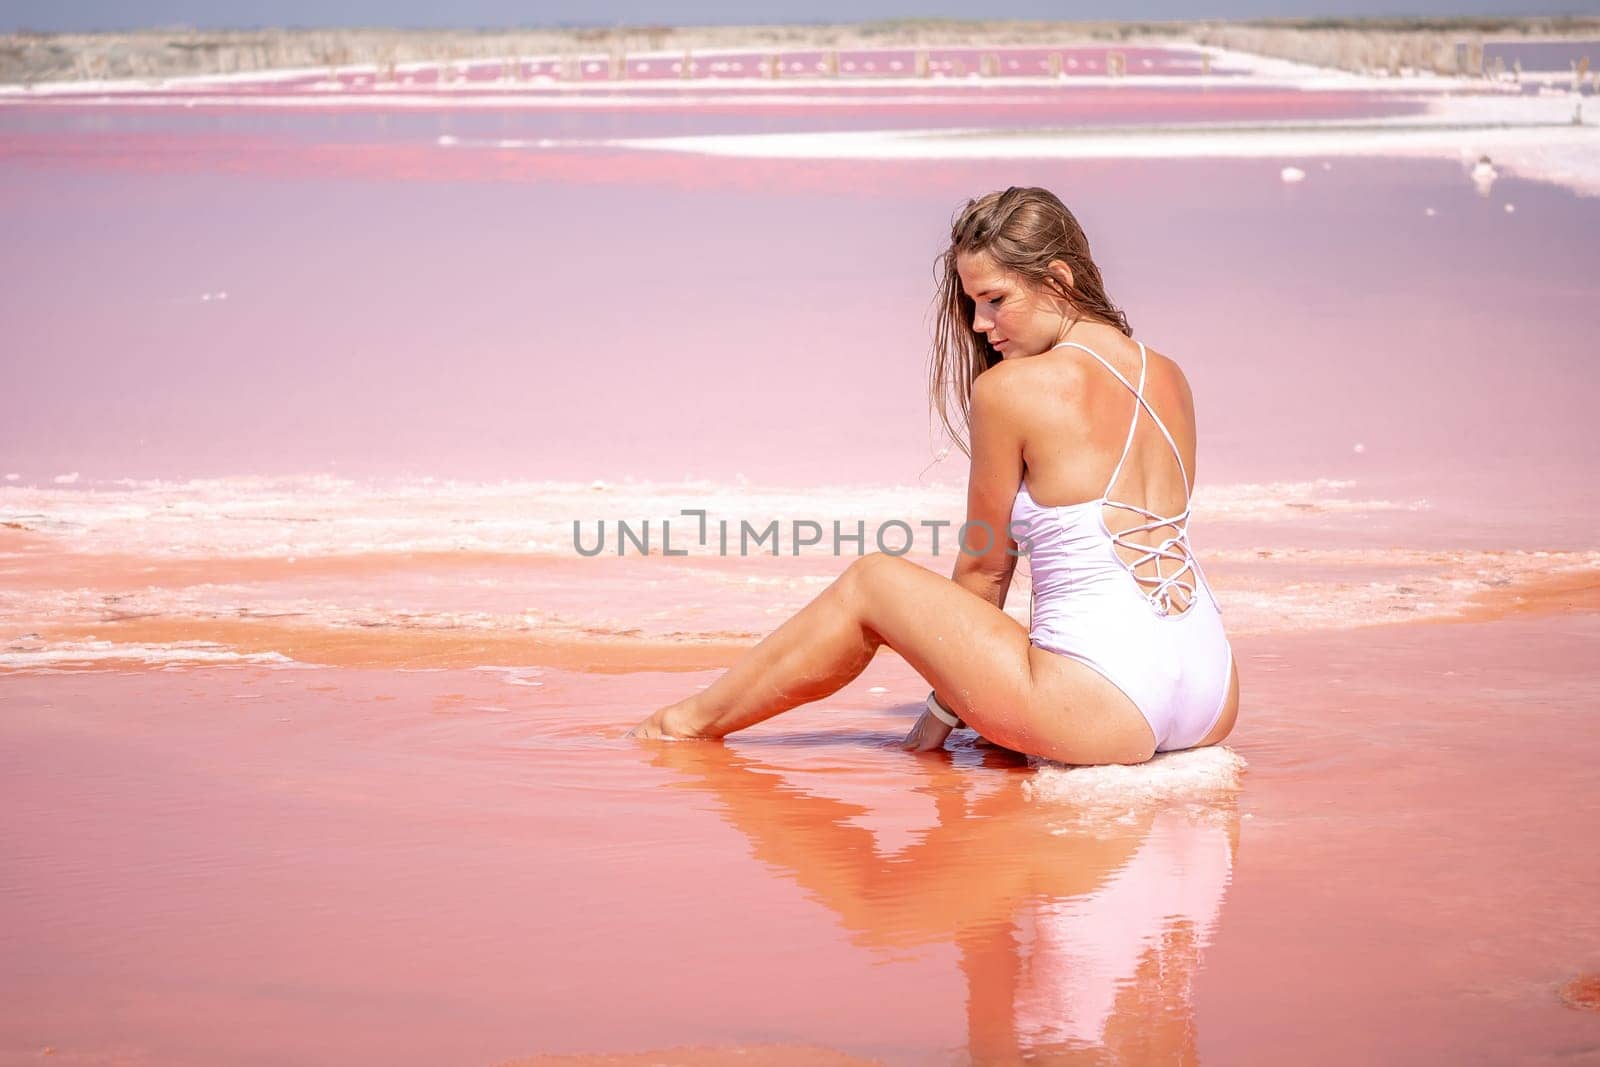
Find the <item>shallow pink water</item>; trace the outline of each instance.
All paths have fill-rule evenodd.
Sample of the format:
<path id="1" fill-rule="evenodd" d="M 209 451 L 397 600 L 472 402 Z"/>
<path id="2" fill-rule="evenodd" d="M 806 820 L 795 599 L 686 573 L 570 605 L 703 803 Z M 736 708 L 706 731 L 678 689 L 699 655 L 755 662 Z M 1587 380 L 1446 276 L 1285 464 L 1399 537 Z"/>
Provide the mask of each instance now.
<path id="1" fill-rule="evenodd" d="M 1591 672 L 1583 654 L 1600 633 L 1589 615 L 1567 621 L 1398 629 L 1248 643 L 1252 715 L 1233 746 L 1250 762 L 1243 794 L 1085 827 L 1072 803 L 1022 795 L 1028 769 L 962 745 L 945 761 L 896 756 L 917 681 L 897 659 L 881 659 L 846 693 L 727 745 L 645 749 L 620 739 L 617 725 L 642 703 L 680 690 L 696 676 L 546 674 L 544 688 L 509 688 L 493 674 L 251 670 L 1 679 L 8 950 L 0 1049 L 17 1060 L 49 1045 L 66 1057 L 120 1049 L 135 1063 L 333 1059 L 485 1063 L 533 1054 L 804 1043 L 893 1064 L 1090 1047 L 1142 1026 L 1148 1055 L 1228 1063 L 1404 1061 L 1550 1062 L 1600 1039 L 1600 1020 L 1561 1005 L 1555 988 L 1594 963 L 1600 934 L 1590 902 L 1600 869 L 1581 840 L 1597 814 Z M 1194 984 L 1176 989 L 1137 962 L 1153 946 Z"/>
<path id="2" fill-rule="evenodd" d="M 1563 1062 L 1600 1044 L 1600 1018 L 1562 1004 L 1561 984 L 1600 969 L 1594 850 L 1582 847 L 1600 801 L 1593 713 L 1595 438 L 1591 430 L 1595 200 L 1503 177 L 1482 197 L 1456 163 L 1411 161 L 779 162 L 635 151 L 597 139 L 826 126 L 818 111 L 744 103 L 655 117 L 603 109 L 558 115 L 36 107 L 0 109 L 0 305 L 7 327 L 1 437 L 0 604 L 1 1061 L 231 1063 L 337 1060 L 490 1063 L 535 1056 L 626 1055 L 690 1062 L 1006 1062 L 1024 1054 L 1112 1054 L 1130 1062 Z M 577 560 L 564 539 L 573 518 L 665 518 L 695 505 L 732 518 L 939 518 L 960 507 L 961 467 L 935 459 L 921 387 L 932 264 L 948 214 L 967 196 L 1008 183 L 1051 185 L 1075 208 L 1138 335 L 1183 363 L 1195 387 L 1202 439 L 1195 539 L 1239 652 L 1246 704 L 1230 746 L 1249 767 L 1192 765 L 1204 789 L 1145 793 L 961 744 L 923 760 L 896 749 L 926 687 L 888 652 L 845 692 L 720 746 L 639 747 L 619 735 L 646 710 L 714 679 L 710 670 L 808 599 L 847 562 L 838 556 Z M 1170 121 L 1197 97 L 1122 88 L 1077 102 L 1070 122 Z M 1275 105 L 1248 92 L 1203 103 L 1248 118 Z M 838 120 L 903 125 L 912 113 L 889 102 Z M 998 110 L 992 100 L 942 111 L 945 127 Z M 544 148 L 486 142 L 552 136 Z"/>

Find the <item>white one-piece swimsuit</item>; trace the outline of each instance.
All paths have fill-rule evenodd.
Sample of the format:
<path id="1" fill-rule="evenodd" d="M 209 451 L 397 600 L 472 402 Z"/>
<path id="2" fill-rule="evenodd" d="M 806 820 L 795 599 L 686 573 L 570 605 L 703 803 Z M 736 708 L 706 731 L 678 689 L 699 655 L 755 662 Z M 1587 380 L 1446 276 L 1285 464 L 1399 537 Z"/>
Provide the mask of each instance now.
<path id="1" fill-rule="evenodd" d="M 1140 378 L 1137 388 L 1093 350 L 1075 342 L 1062 343 L 1088 353 L 1129 389 L 1136 401 L 1124 450 L 1101 498 L 1070 505 L 1044 506 L 1033 500 L 1024 479 L 1013 504 L 1012 519 L 1021 550 L 1030 556 L 1033 588 L 1031 643 L 1088 665 L 1116 685 L 1142 712 L 1156 737 L 1156 752 L 1184 749 L 1201 742 L 1219 718 L 1231 684 L 1232 655 L 1216 600 L 1188 546 L 1187 525 L 1190 513 L 1187 472 L 1175 441 L 1143 394 L 1148 358 L 1142 342 Z M 1185 507 L 1179 515 L 1167 517 L 1109 498 L 1131 449 L 1141 412 L 1147 413 L 1173 450 L 1185 483 Z M 1107 508 L 1130 511 L 1148 520 L 1115 535 L 1104 520 Z M 1171 534 L 1152 547 L 1129 539 L 1129 535 L 1170 529 Z M 1130 564 L 1115 549 L 1119 545 L 1142 554 Z M 1137 574 L 1136 568 L 1153 561 L 1161 576 Z M 1172 601 L 1175 591 L 1183 594 L 1181 611 Z"/>

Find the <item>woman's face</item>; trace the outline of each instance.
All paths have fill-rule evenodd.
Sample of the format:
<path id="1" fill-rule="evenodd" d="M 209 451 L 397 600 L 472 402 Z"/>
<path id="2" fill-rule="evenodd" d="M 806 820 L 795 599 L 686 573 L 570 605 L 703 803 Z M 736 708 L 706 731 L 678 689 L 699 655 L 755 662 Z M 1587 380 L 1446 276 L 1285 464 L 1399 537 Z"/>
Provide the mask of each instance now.
<path id="1" fill-rule="evenodd" d="M 1058 295 L 1042 291 L 1025 279 L 1002 268 L 985 251 L 958 254 L 956 264 L 962 287 L 975 306 L 971 329 L 985 337 L 1006 360 L 1040 354 L 1056 343 L 1068 325 L 1068 303 Z"/>

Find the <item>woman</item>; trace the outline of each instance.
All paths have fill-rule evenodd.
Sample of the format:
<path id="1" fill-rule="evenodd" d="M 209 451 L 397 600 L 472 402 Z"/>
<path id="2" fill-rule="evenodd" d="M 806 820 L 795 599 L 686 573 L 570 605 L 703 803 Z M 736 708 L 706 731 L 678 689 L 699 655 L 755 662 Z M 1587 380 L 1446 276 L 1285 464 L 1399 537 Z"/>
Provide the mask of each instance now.
<path id="1" fill-rule="evenodd" d="M 1125 316 L 1108 298 L 1081 227 L 1057 197 L 1039 188 L 1012 188 L 970 201 L 955 221 L 941 265 L 942 313 L 935 332 L 931 387 L 942 421 L 971 459 L 967 510 L 971 533 L 958 553 L 951 581 L 898 556 L 867 554 L 708 688 L 651 715 L 632 732 L 644 738 L 717 738 L 834 692 L 859 675 L 883 643 L 896 650 L 935 688 L 904 746 L 917 751 L 938 748 L 963 720 L 990 742 L 1069 764 L 1139 763 L 1160 752 L 1216 744 L 1229 734 L 1238 712 L 1238 677 L 1215 599 L 1188 547 L 1187 526 L 1196 444 L 1192 395 L 1177 364 L 1133 340 Z M 1034 600 L 1031 632 L 1002 611 L 1017 560 L 1015 537 L 982 537 L 983 529 L 1021 534 L 1030 554 Z"/>

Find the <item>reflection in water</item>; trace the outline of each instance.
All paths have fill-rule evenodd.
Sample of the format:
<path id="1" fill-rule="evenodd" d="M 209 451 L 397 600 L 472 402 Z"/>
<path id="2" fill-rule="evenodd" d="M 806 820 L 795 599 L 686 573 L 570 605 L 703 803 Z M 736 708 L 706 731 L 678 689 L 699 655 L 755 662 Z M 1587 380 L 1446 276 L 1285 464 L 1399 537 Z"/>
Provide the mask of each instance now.
<path id="1" fill-rule="evenodd" d="M 834 912 L 856 942 L 881 949 L 942 942 L 956 946 L 967 985 L 967 1046 L 973 1062 L 1095 1059 L 1107 1052 L 1130 1062 L 1195 1062 L 1193 979 L 1217 923 L 1238 841 L 1237 788 L 1209 793 L 1202 802 L 1129 800 L 1116 819 L 1083 819 L 1081 810 L 1030 800 L 1022 784 L 1032 774 L 1002 752 L 984 756 L 988 774 L 938 759 L 916 760 L 917 790 L 932 797 L 938 820 L 904 848 L 884 854 L 869 829 L 851 823 L 862 815 L 860 807 L 803 788 L 792 781 L 798 771 L 751 757 L 755 745 L 662 745 L 656 761 L 682 774 L 685 786 L 712 794 L 728 821 L 751 839 L 757 858 L 791 878 Z"/>

